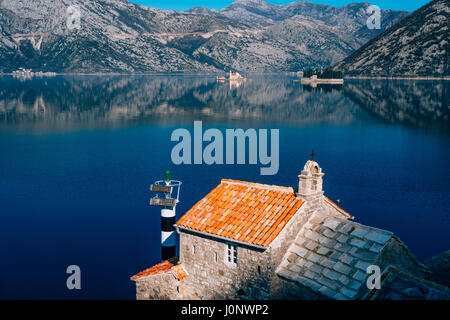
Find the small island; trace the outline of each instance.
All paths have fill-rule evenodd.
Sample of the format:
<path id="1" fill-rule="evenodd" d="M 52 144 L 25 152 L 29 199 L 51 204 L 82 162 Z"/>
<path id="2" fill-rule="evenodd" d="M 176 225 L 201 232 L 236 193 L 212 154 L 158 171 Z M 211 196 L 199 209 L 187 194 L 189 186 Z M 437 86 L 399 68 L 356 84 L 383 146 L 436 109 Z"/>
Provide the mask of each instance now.
<path id="1" fill-rule="evenodd" d="M 14 77 L 21 78 L 27 78 L 25 79 L 36 77 L 44 77 L 55 76 L 58 75 L 54 72 L 44 72 L 40 71 L 36 72 L 33 72 L 32 69 L 28 69 L 21 67 L 19 69 L 12 72 L 12 74 Z"/>
<path id="2" fill-rule="evenodd" d="M 229 81 L 230 85 L 230 89 L 233 88 L 239 88 L 242 83 L 247 81 L 247 79 L 237 72 L 234 72 L 230 71 L 228 77 L 222 76 L 218 76 L 216 77 L 216 81 L 220 83 L 225 83 L 225 81 Z"/>
<path id="3" fill-rule="evenodd" d="M 218 76 L 217 75 L 216 80 L 220 82 L 221 81 L 244 81 L 247 79 L 237 72 L 234 72 L 230 71 L 228 75 L 228 77 L 224 76 Z"/>
<path id="4" fill-rule="evenodd" d="M 300 79 L 300 83 L 308 85 L 315 86 L 318 84 L 344 84 L 343 73 L 339 71 L 334 71 L 328 67 L 327 69 L 323 70 L 316 71 L 311 69 L 307 70 L 303 73 L 303 77 Z"/>

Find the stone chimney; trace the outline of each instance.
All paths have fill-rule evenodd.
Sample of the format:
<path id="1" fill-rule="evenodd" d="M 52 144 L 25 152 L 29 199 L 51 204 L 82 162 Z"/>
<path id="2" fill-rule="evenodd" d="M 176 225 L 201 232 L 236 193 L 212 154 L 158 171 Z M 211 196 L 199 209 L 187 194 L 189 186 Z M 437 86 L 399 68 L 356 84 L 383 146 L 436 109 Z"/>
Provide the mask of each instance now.
<path id="1" fill-rule="evenodd" d="M 322 178 L 324 174 L 316 161 L 308 160 L 305 165 L 299 177 L 299 186 L 297 195 L 305 200 L 310 200 L 318 197 L 323 195 L 322 184 Z"/>

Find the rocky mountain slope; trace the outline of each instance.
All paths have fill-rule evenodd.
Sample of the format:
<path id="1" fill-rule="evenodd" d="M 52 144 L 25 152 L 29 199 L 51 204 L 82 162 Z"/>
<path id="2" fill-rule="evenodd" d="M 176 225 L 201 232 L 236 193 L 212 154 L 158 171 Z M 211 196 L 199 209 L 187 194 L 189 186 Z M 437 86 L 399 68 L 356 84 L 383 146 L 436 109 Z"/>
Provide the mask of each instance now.
<path id="1" fill-rule="evenodd" d="M 367 3 L 353 4 L 339 8 L 300 1 L 286 5 L 273 5 L 261 0 L 238 0 L 231 5 L 219 11 L 202 8 L 193 8 L 187 12 L 165 11 L 132 4 L 124 0 L 0 0 L 0 72 L 10 72 L 20 67 L 46 71 L 70 72 L 216 72 L 231 69 L 248 72 L 265 72 L 294 71 L 308 67 L 324 67 L 341 60 L 379 32 L 406 16 L 407 12 L 382 11 L 382 30 L 369 30 L 365 25 L 368 15 L 366 11 Z M 68 6 L 76 6 L 80 11 L 80 28 L 68 29 Z"/>
<path id="2" fill-rule="evenodd" d="M 219 11 L 218 13 L 237 20 L 255 23 L 263 26 L 271 25 L 289 19 L 300 21 L 309 20 L 307 21 L 321 22 L 325 24 L 350 33 L 365 37 L 368 39 L 378 34 L 379 30 L 367 28 L 366 23 L 368 16 L 366 9 L 371 5 L 368 3 L 354 3 L 340 7 L 335 7 L 327 5 L 322 5 L 304 1 L 293 2 L 286 5 L 273 5 L 263 0 L 238 0 L 227 7 Z M 385 29 L 397 21 L 399 16 L 402 18 L 406 16 L 406 12 L 401 12 L 390 10 L 381 10 L 381 24 L 383 29 Z M 217 12 L 211 11 L 211 14 L 217 14 Z M 363 38 L 362 41 L 367 42 Z"/>
<path id="3" fill-rule="evenodd" d="M 348 75 L 369 75 L 386 76 L 397 75 L 420 76 L 450 76 L 449 66 L 450 58 L 450 0 L 434 0 L 413 13 L 400 22 L 388 29 L 356 51 L 340 63 L 333 67 L 337 70 L 342 70 Z"/>

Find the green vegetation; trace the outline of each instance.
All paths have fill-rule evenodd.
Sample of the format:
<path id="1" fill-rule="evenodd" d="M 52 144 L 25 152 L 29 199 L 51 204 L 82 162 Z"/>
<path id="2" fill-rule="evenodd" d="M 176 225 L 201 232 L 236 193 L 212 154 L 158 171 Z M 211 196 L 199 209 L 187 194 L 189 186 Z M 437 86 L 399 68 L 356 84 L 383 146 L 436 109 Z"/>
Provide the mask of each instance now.
<path id="1" fill-rule="evenodd" d="M 321 70 L 307 69 L 302 76 L 310 78 L 313 75 L 317 75 L 317 78 L 322 79 L 342 79 L 343 77 L 343 72 L 341 71 L 335 71 L 330 68 L 325 68 L 327 69 Z"/>

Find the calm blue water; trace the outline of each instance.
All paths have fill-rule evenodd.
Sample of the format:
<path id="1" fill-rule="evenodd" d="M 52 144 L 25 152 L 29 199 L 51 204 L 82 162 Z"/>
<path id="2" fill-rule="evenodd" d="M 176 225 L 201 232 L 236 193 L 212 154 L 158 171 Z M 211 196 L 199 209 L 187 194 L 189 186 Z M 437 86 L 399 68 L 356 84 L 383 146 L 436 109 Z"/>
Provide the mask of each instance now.
<path id="1" fill-rule="evenodd" d="M 160 261 L 160 210 L 148 206 L 150 183 L 163 177 L 165 170 L 172 170 L 173 178 L 183 181 L 180 204 L 177 208 L 179 217 L 224 178 L 229 178 L 289 186 L 297 186 L 297 177 L 313 147 L 317 153 L 317 160 L 324 170 L 324 190 L 332 200 L 340 199 L 341 206 L 355 216 L 358 222 L 392 231 L 402 239 L 420 260 L 450 249 L 449 220 L 450 197 L 449 82 L 349 80 L 341 88 L 307 88 L 284 76 L 256 77 L 236 88 L 214 82 L 214 77 L 196 76 L 77 77 L 23 80 L 3 76 L 0 82 L 0 299 L 80 298 L 93 299 L 135 299 L 135 287 L 128 277 Z M 205 128 L 275 128 L 280 128 L 280 170 L 276 176 L 259 175 L 260 165 L 173 165 L 170 158 L 172 130 L 182 127 L 192 130 L 193 120 L 202 120 Z M 80 265 L 82 273 L 82 291 L 66 290 L 66 267 L 72 264 Z"/>

